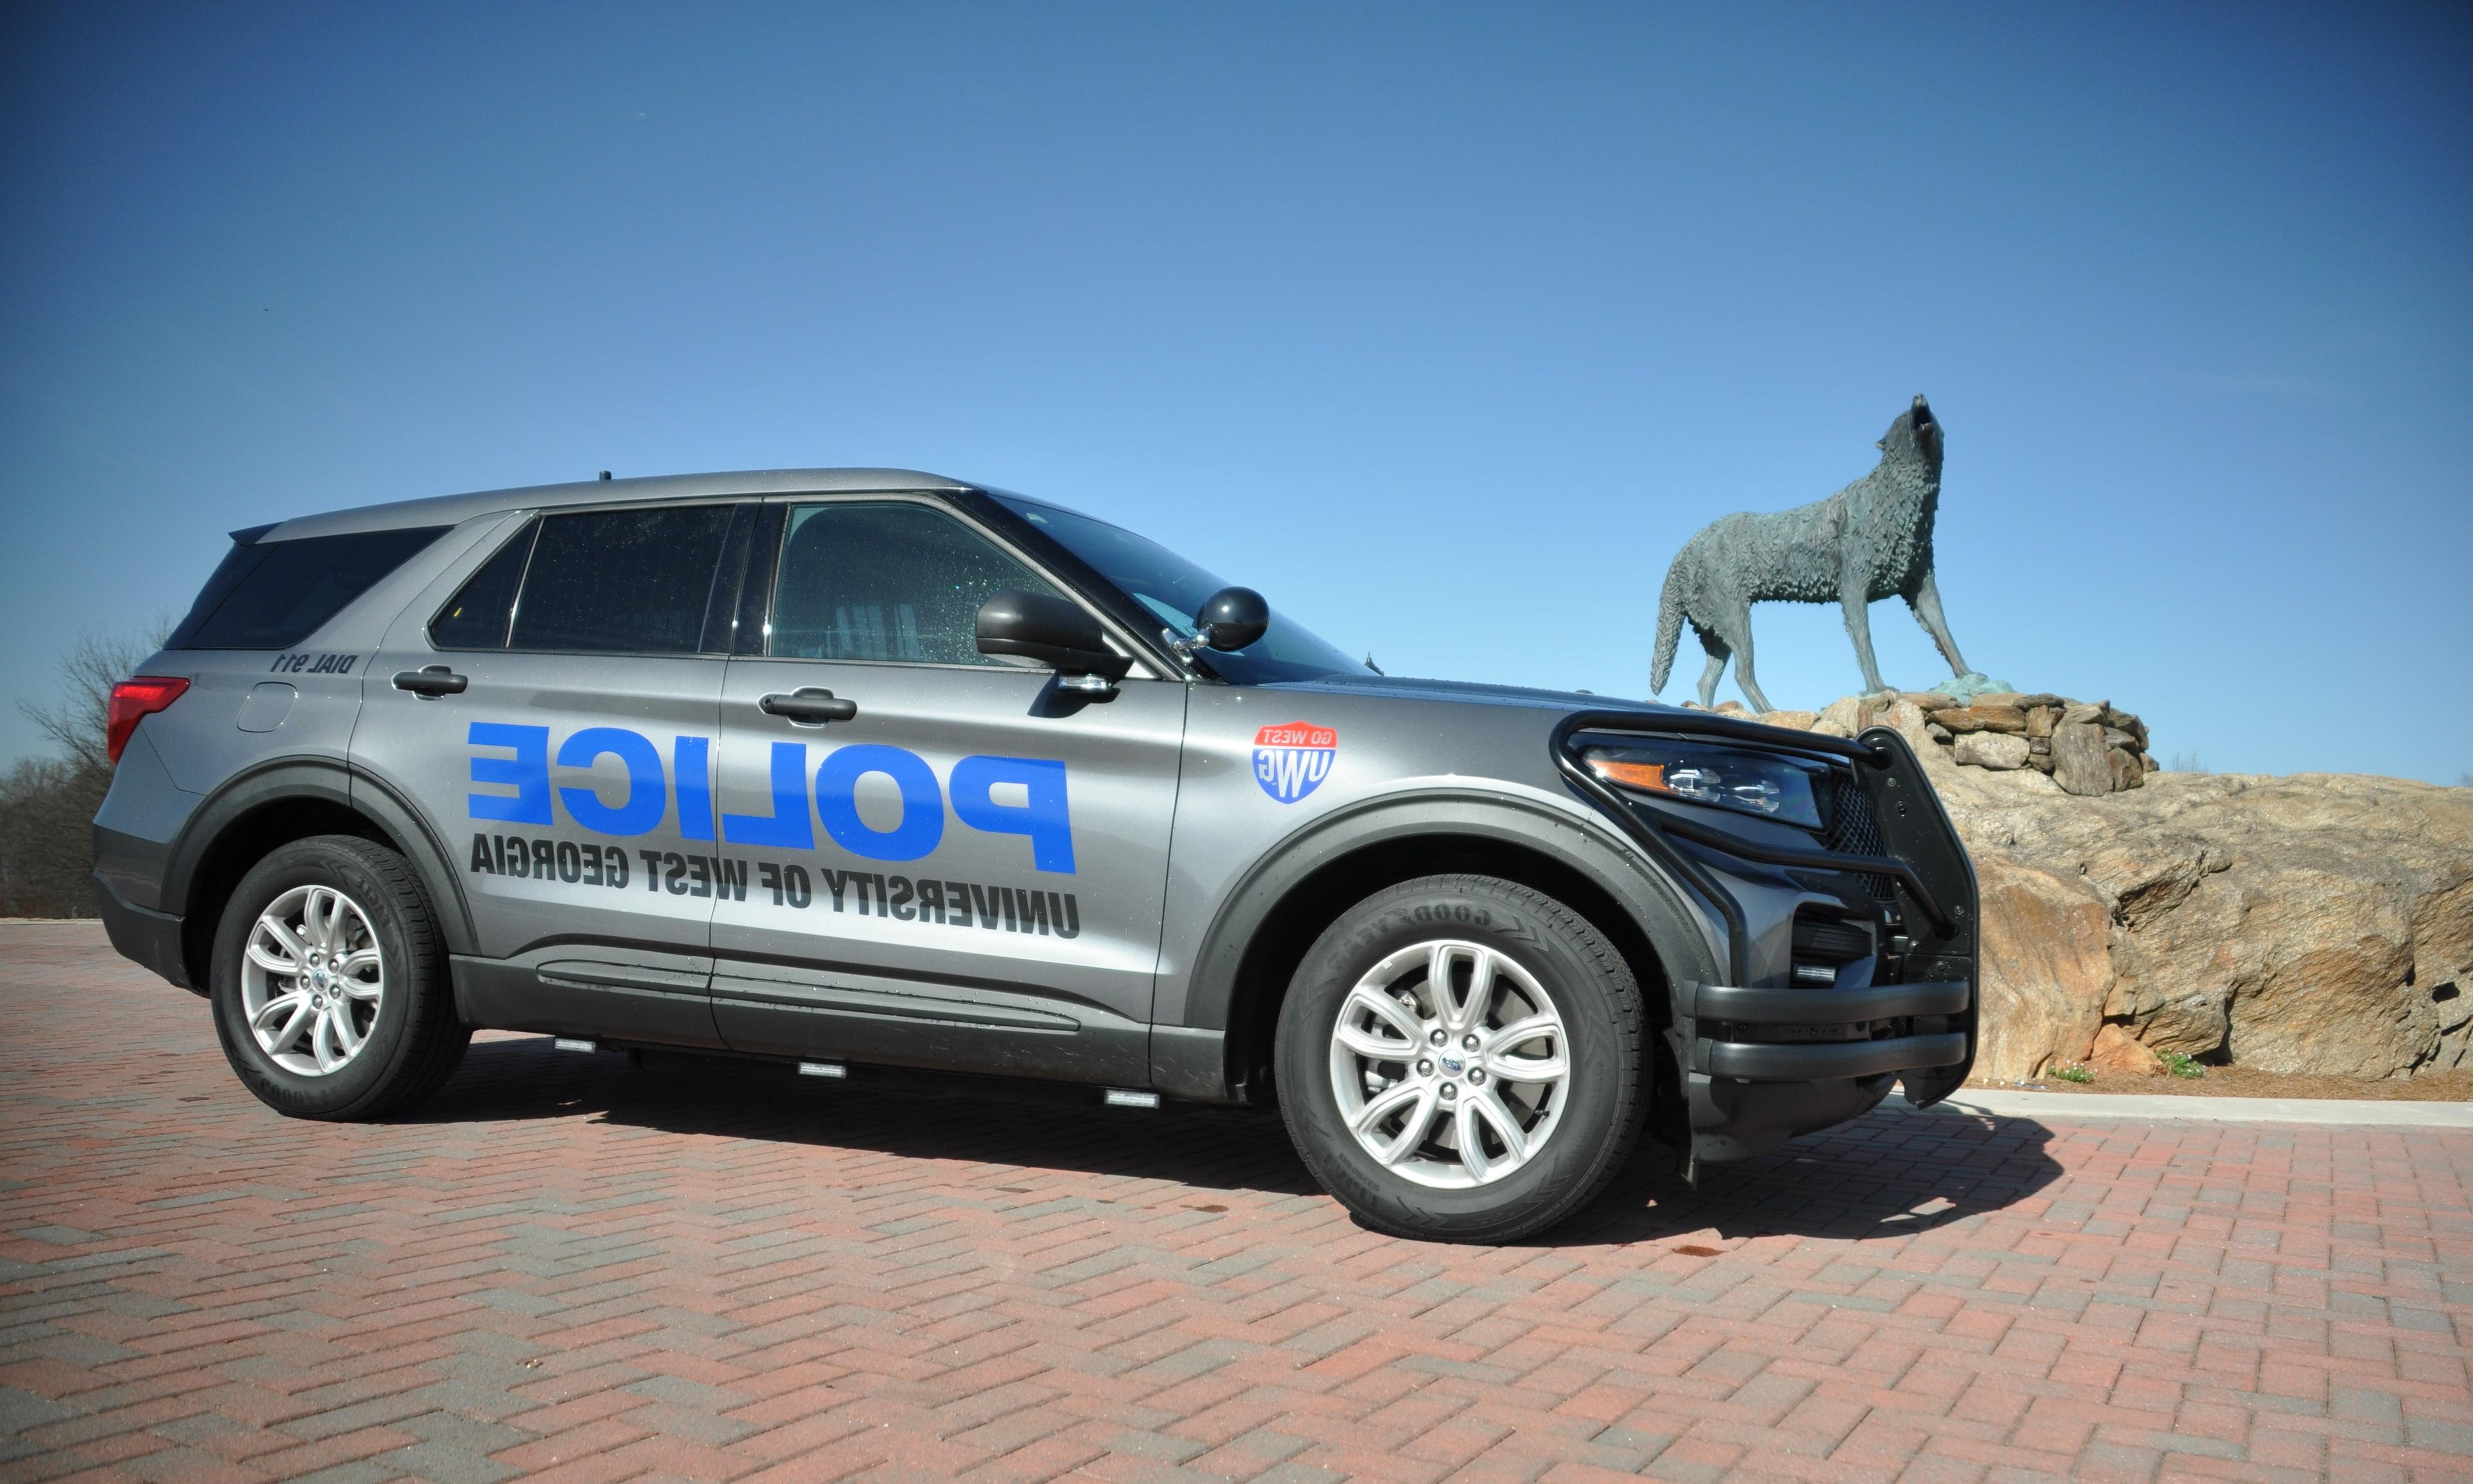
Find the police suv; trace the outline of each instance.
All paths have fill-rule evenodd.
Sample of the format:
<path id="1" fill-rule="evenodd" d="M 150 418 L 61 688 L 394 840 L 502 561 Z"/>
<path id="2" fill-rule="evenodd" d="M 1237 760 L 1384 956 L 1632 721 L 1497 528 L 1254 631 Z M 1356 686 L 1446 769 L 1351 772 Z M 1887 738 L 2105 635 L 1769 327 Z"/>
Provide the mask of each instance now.
<path id="1" fill-rule="evenodd" d="M 837 468 L 594 482 L 377 505 L 244 530 L 163 650 L 111 695 L 112 787 L 94 825 L 101 908 L 118 951 L 206 997 L 229 1062 L 257 1098 L 292 1116 L 367 1119 L 407 1109 L 446 1080 L 476 1027 L 545 1033 L 576 1051 L 688 1051 L 855 1083 L 921 1068 L 1076 1082 L 1112 1102 L 1275 1103 L 1312 1173 L 1368 1226 L 1413 1237 L 1501 1241 L 1551 1226 L 1602 1189 L 1642 1130 L 1675 1146 L 1689 1173 L 1862 1114 L 1891 1090 L 1929 1103 L 1963 1081 L 1976 1043 L 1976 890 L 1971 865 L 1911 752 L 1892 730 L 1842 740 L 1697 711 L 1510 687 L 1388 679 L 1163 546 L 1059 505 L 908 470 Z"/>

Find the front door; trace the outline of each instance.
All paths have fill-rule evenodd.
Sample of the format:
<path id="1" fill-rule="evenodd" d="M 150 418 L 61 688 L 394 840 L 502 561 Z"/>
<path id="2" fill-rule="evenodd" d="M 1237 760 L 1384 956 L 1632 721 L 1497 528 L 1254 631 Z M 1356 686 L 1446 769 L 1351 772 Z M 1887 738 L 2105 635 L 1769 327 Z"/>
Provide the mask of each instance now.
<path id="1" fill-rule="evenodd" d="M 708 999 L 710 917 L 716 891 L 727 889 L 715 846 L 709 778 L 737 572 L 723 559 L 739 521 L 738 566 L 757 507 L 711 503 L 551 514 L 523 523 L 444 604 L 418 603 L 396 622 L 373 661 L 351 748 L 354 764 L 416 808 L 460 866 L 479 952 L 455 966 L 466 1011 L 483 1025 L 717 1046 Z"/>
<path id="2" fill-rule="evenodd" d="M 747 1051 L 1057 1076 L 1095 1082 L 1147 1082 L 1147 1036 L 1186 698 L 1182 681 L 1131 676 L 1109 697 L 1062 690 L 1054 675 L 979 655 L 973 632 L 978 605 L 1005 588 L 1065 595 L 997 539 L 932 500 L 878 496 L 778 504 L 778 570 L 760 653 L 732 659 L 723 692 L 719 805 L 725 852 L 750 861 L 748 888 L 714 902 L 715 1017 L 725 1041 Z"/>

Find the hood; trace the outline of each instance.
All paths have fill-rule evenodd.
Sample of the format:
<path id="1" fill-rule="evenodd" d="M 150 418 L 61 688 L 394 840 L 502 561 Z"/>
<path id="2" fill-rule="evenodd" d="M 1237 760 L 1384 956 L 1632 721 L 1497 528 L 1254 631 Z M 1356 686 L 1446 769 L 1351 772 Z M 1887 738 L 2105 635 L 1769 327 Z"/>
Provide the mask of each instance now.
<path id="1" fill-rule="evenodd" d="M 1649 715 L 1672 713 L 1680 708 L 1660 703 L 1579 692 L 1477 682 L 1380 676 L 1334 675 L 1311 681 L 1281 682 L 1255 687 L 1265 690 L 1297 693 L 1327 693 L 1411 700 L 1524 706 L 1566 712 L 1592 709 L 1635 710 Z"/>

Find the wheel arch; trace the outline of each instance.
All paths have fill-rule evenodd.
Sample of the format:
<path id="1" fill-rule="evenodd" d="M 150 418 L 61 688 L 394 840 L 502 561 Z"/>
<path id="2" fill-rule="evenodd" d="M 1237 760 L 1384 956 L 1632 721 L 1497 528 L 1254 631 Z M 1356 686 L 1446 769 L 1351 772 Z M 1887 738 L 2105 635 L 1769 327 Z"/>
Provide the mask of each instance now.
<path id="1" fill-rule="evenodd" d="M 1169 1089 L 1191 1095 L 1263 1101 L 1268 1090 L 1271 1038 L 1291 978 L 1312 942 L 1347 908 L 1388 886 L 1426 875 L 1463 873 L 1511 879 L 1562 900 L 1613 941 L 1637 977 L 1652 1024 L 1662 1026 L 1670 1014 L 1665 985 L 1681 980 L 1711 982 L 1719 976 L 1708 928 L 1682 889 L 1630 850 L 1565 814 L 1530 802 L 1470 791 L 1381 802 L 1319 821 L 1261 860 L 1224 900 L 1198 950 L 1186 1006 L 1185 1027 L 1219 1040 L 1221 1087 Z"/>
<path id="2" fill-rule="evenodd" d="M 199 993 L 210 983 L 209 963 L 216 927 L 232 892 L 252 865 L 286 843 L 322 834 L 348 834 L 386 846 L 408 860 L 436 909 L 440 929 L 451 952 L 471 953 L 473 935 L 460 879 L 445 850 L 403 802 L 382 784 L 332 759 L 297 758 L 270 761 L 231 779 L 200 806 L 172 847 L 163 898 L 181 912 L 181 962 Z"/>

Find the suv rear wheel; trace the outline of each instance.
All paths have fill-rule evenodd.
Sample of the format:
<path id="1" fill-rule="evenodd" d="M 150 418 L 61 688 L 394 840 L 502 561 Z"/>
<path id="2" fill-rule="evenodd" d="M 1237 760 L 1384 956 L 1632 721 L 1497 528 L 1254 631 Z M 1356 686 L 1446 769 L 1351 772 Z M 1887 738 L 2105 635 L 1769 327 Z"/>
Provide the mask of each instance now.
<path id="1" fill-rule="evenodd" d="M 469 1030 L 456 1019 L 444 948 L 425 895 L 402 856 L 372 842 L 349 836 L 321 836 L 287 844 L 258 862 L 238 885 L 218 924 L 209 995 L 223 1049 L 245 1086 L 263 1102 L 287 1115 L 326 1119 L 371 1119 L 406 1108 L 428 1096 L 452 1073 L 468 1042 Z"/>
<path id="2" fill-rule="evenodd" d="M 1386 889 L 1344 913 L 1309 950 L 1283 1006 L 1274 1051 L 1280 1101 L 1296 1148 L 1316 1178 L 1364 1224 L 1394 1235 L 1502 1243 L 1560 1222 L 1598 1193 L 1621 1165 L 1641 1122 L 1643 1009 L 1634 977 L 1611 942 L 1555 899 L 1511 882 L 1480 876 L 1432 876 Z"/>

